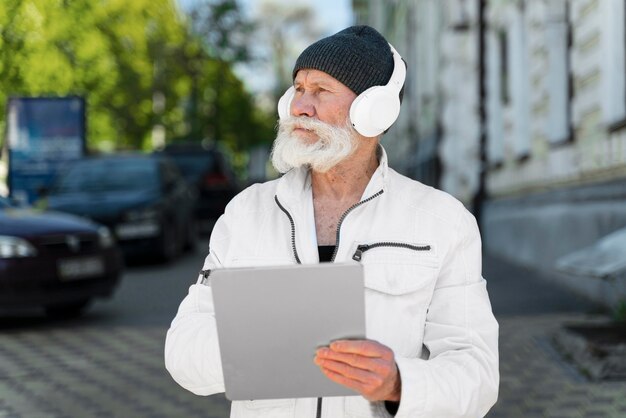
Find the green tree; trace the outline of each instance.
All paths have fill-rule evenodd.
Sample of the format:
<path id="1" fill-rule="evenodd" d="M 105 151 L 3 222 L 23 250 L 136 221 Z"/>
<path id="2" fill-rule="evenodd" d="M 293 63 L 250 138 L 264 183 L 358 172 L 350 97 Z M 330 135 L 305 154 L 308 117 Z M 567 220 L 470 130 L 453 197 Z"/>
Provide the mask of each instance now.
<path id="1" fill-rule="evenodd" d="M 281 5 L 275 0 L 262 0 L 260 7 L 259 15 L 260 23 L 256 29 L 258 34 L 257 41 L 269 46 L 273 68 L 275 83 L 273 94 L 276 103 L 292 83 L 292 77 L 291 70 L 300 50 L 294 49 L 294 39 L 302 40 L 306 46 L 320 37 L 320 31 L 316 28 L 313 9 L 308 5 L 291 4 L 287 6 Z"/>
<path id="2" fill-rule="evenodd" d="M 245 151 L 258 143 L 269 143 L 274 137 L 274 115 L 263 112 L 255 106 L 253 97 L 247 92 L 243 83 L 233 72 L 233 65 L 252 59 L 248 48 L 254 25 L 244 17 L 238 3 L 233 0 L 204 0 L 197 2 L 190 14 L 190 25 L 191 29 L 185 64 L 191 80 L 191 90 L 188 104 L 189 130 L 184 139 L 199 141 L 206 138 L 218 141 L 232 153 L 236 167 L 241 175 L 246 161 Z"/>
<path id="3" fill-rule="evenodd" d="M 201 13 L 190 19 L 177 9 L 173 0 L 15 0 L 0 2 L 0 130 L 4 131 L 5 104 L 8 96 L 61 96 L 71 94 L 85 96 L 87 103 L 88 146 L 92 149 L 152 149 L 153 132 L 161 132 L 166 142 L 180 137 L 201 140 L 206 137 L 219 140 L 235 153 L 241 167 L 245 157 L 242 151 L 260 141 L 271 141 L 273 134 L 273 119 L 255 107 L 253 99 L 232 71 L 233 64 L 247 58 L 245 34 L 249 24 L 244 21 L 235 1 L 210 1 L 209 15 Z"/>
<path id="4" fill-rule="evenodd" d="M 93 148 L 109 141 L 112 145 L 129 148 L 140 148 L 146 145 L 156 118 L 153 108 L 154 92 L 158 89 L 166 99 L 165 108 L 160 116 L 167 130 L 175 132 L 184 121 L 180 101 L 187 95 L 189 84 L 183 72 L 166 64 L 169 54 L 182 43 L 187 29 L 171 0 L 147 0 L 95 2 L 88 0 L 19 0 L 0 3 L 0 26 L 2 35 L 0 49 L 0 104 L 3 115 L 7 95 L 55 95 L 78 94 L 86 97 L 88 109 L 88 137 Z"/>
<path id="5" fill-rule="evenodd" d="M 222 123 L 222 114 L 229 112 L 223 106 L 223 94 L 230 88 L 229 81 L 229 73 L 233 64 L 248 61 L 249 55 L 247 44 L 252 25 L 244 17 L 236 0 L 204 0 L 196 3 L 190 14 L 192 34 L 199 40 L 201 48 L 196 55 L 191 57 L 194 62 L 190 75 L 192 79 L 192 89 L 190 106 L 192 122 L 192 136 L 197 137 L 207 136 L 217 140 L 223 141 L 228 129 L 228 123 Z M 200 111 L 200 101 L 208 99 L 212 102 L 204 104 L 205 110 L 209 110 L 209 114 Z M 203 88 L 208 95 L 200 95 L 198 90 Z M 202 85 L 209 76 L 210 86 Z"/>

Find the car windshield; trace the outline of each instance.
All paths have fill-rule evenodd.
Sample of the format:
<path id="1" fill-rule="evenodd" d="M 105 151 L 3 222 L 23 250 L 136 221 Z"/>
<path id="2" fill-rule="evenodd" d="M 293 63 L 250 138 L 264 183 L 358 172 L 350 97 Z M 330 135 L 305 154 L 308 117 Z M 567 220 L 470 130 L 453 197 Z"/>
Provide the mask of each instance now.
<path id="1" fill-rule="evenodd" d="M 212 171 L 213 169 L 215 160 L 213 155 L 208 153 L 194 155 L 192 154 L 177 154 L 167 154 L 175 163 L 178 167 L 186 180 L 194 180 L 199 178 L 203 173 Z"/>
<path id="2" fill-rule="evenodd" d="M 117 160 L 113 159 L 92 160 L 79 162 L 63 174 L 52 191 L 57 193 L 80 192 L 123 191 L 133 191 L 144 190 L 158 187 L 159 179 L 156 161 L 151 159 L 130 158 Z"/>

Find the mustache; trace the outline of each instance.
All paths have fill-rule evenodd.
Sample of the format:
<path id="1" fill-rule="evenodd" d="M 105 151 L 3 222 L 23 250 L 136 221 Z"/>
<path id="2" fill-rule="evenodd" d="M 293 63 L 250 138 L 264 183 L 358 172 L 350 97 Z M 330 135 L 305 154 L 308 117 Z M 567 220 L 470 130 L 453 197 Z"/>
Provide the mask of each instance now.
<path id="1" fill-rule="evenodd" d="M 279 126 L 279 131 L 283 129 L 285 133 L 291 134 L 295 129 L 304 129 L 312 132 L 319 135 L 322 132 L 331 128 L 335 128 L 334 126 L 320 120 L 306 116 L 292 116 L 284 120 L 281 120 Z"/>

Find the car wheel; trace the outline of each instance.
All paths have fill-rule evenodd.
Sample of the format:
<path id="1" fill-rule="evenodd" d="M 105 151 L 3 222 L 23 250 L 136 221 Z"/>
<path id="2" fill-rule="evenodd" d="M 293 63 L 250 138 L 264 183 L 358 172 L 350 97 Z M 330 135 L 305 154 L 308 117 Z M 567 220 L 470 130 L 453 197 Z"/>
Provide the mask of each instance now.
<path id="1" fill-rule="evenodd" d="M 45 312 L 48 317 L 58 319 L 65 319 L 74 318 L 82 315 L 89 305 L 91 300 L 87 299 L 74 302 L 51 305 L 45 307 Z"/>

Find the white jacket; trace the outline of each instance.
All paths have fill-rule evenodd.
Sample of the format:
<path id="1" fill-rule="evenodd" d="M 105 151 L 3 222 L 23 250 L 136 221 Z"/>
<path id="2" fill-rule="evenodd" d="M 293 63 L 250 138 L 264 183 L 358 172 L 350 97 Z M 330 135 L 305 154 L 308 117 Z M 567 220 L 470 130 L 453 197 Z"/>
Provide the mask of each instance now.
<path id="1" fill-rule="evenodd" d="M 362 262 L 365 270 L 367 337 L 386 345 L 394 351 L 402 382 L 401 403 L 396 417 L 483 417 L 497 399 L 499 382 L 498 359 L 498 325 L 492 313 L 485 282 L 481 275 L 481 245 L 479 233 L 474 217 L 457 200 L 442 192 L 400 175 L 388 167 L 384 152 L 380 165 L 367 186 L 360 204 L 347 211 L 340 221 L 335 262 Z M 251 186 L 232 200 L 215 226 L 210 241 L 210 251 L 202 269 L 239 266 L 293 264 L 297 257 L 301 263 L 318 263 L 310 176 L 305 169 L 294 169 L 278 180 Z M 201 284 L 201 275 L 197 284 L 192 285 L 168 331 L 165 346 L 165 365 L 175 381 L 195 394 L 208 395 L 225 391 L 213 312 L 211 287 Z M 232 402 L 230 417 L 315 418 L 317 401 L 313 398 Z M 360 396 L 323 398 L 322 417 L 390 417 L 382 402 L 370 402 Z M 352 260 L 359 245 L 382 243 L 360 252 L 360 261 Z M 411 246 L 394 247 L 384 243 L 403 243 Z"/>

